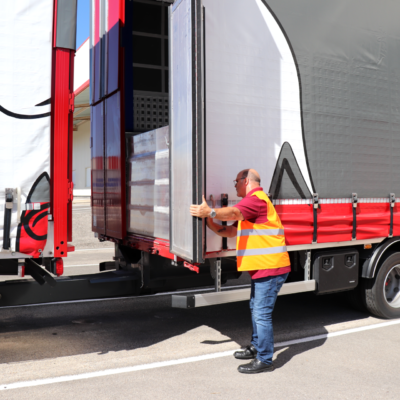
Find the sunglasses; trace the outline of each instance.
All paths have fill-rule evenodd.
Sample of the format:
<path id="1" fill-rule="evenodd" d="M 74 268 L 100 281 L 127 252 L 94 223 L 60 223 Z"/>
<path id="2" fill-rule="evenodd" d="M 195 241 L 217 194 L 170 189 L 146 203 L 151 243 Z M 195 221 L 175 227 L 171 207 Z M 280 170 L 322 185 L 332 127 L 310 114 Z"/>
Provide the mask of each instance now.
<path id="1" fill-rule="evenodd" d="M 246 179 L 247 178 L 241 178 L 238 180 L 236 179 L 237 180 L 233 180 L 233 181 L 235 188 L 239 180 Z"/>

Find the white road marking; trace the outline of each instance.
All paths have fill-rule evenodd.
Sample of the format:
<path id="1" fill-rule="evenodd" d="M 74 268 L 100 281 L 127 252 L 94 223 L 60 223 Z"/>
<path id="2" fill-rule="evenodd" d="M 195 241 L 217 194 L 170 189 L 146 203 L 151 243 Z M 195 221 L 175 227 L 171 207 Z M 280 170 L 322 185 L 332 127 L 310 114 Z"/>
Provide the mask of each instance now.
<path id="1" fill-rule="evenodd" d="M 0 384 L 0 391 L 6 390 L 23 388 L 65 382 L 115 375 L 125 373 L 140 371 L 165 367 L 214 359 L 233 355 L 235 350 L 221 352 L 215 353 L 179 359 L 133 366 L 129 367 L 118 368 L 73 375 L 69 375 L 52 378 L 40 379 L 36 380 L 19 382 L 7 384 Z M 388 322 L 340 331 L 293 340 L 285 342 L 276 343 L 275 348 L 284 347 L 297 344 L 350 334 L 358 332 L 400 324 L 400 320 L 387 321 Z"/>
<path id="2" fill-rule="evenodd" d="M 80 267 L 95 266 L 99 266 L 99 263 L 95 264 L 87 264 L 71 265 L 65 265 L 64 263 L 64 268 L 75 267 Z"/>
<path id="3" fill-rule="evenodd" d="M 382 323 L 344 330 L 342 331 L 333 332 L 304 338 L 284 342 L 276 343 L 274 347 L 284 347 L 296 344 L 304 343 L 334 337 L 360 332 L 373 329 L 380 328 L 400 324 L 400 319 L 394 320 Z"/>
<path id="4" fill-rule="evenodd" d="M 109 250 L 113 250 L 116 248 L 112 247 L 101 247 L 103 248 L 87 249 L 75 249 L 74 252 L 87 251 L 94 251 Z"/>

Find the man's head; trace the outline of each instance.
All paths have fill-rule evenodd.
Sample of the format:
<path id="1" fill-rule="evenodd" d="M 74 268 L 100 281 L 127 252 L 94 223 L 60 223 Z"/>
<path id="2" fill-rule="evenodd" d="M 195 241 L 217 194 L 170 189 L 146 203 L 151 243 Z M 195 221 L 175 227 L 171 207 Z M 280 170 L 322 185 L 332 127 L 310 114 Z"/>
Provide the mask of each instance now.
<path id="1" fill-rule="evenodd" d="M 257 171 L 253 169 L 245 169 L 238 173 L 236 180 L 236 185 L 235 185 L 238 197 L 244 197 L 252 190 L 260 186 L 260 177 Z"/>

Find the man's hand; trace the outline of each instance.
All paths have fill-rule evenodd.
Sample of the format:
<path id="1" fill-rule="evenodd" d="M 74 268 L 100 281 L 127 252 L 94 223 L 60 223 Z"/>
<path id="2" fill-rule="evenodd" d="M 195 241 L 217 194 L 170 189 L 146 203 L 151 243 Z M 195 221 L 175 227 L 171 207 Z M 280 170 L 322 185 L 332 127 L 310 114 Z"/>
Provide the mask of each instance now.
<path id="1" fill-rule="evenodd" d="M 203 195 L 202 197 L 203 201 L 201 205 L 191 205 L 190 208 L 190 212 L 192 216 L 201 218 L 205 218 L 209 217 L 210 213 L 211 213 L 211 209 L 208 205 Z"/>

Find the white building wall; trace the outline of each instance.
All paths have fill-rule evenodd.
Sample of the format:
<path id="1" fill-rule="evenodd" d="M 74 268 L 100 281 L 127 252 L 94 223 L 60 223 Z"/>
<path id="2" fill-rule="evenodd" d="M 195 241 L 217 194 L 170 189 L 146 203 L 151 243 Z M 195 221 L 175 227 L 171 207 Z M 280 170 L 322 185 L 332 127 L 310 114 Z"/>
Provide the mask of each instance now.
<path id="1" fill-rule="evenodd" d="M 89 80 L 89 70 L 90 66 L 89 49 L 89 39 L 87 39 L 81 46 L 77 51 L 75 56 L 74 63 L 74 92 L 78 89 Z"/>
<path id="2" fill-rule="evenodd" d="M 90 120 L 78 126 L 78 130 L 73 132 L 73 168 L 74 190 L 74 196 L 85 195 L 90 196 L 90 173 L 91 154 L 90 143 Z"/>

